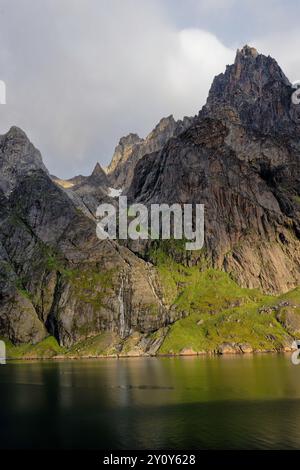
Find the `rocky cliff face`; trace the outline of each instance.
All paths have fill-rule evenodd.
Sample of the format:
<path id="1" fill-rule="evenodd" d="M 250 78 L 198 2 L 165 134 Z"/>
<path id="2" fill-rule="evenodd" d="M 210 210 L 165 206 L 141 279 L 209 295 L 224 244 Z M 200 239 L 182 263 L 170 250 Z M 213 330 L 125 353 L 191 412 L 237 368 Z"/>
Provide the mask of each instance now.
<path id="1" fill-rule="evenodd" d="M 11 172 L 6 182 L 6 173 L 1 175 L 2 185 L 11 189 L 6 196 L 1 192 L 0 249 L 0 280 L 1 286 L 0 309 L 0 335 L 10 338 L 14 343 L 39 341 L 50 334 L 54 335 L 62 345 L 69 346 L 75 342 L 105 331 L 116 332 L 122 339 L 134 331 L 151 332 L 174 320 L 175 316 L 164 302 L 160 286 L 153 267 L 113 241 L 100 241 L 96 236 L 95 223 L 78 210 L 69 196 L 53 182 L 43 168 L 39 159 L 33 164 L 38 153 L 26 138 L 24 132 L 13 130 L 1 138 L 3 143 L 13 134 L 16 144 L 10 140 L 17 178 L 11 178 Z M 104 176 L 97 166 L 90 179 L 92 184 Z M 23 160 L 29 161 L 30 165 L 23 166 Z M 23 169 L 17 167 L 20 161 Z"/>
<path id="2" fill-rule="evenodd" d="M 246 46 L 242 50 L 238 50 L 234 64 L 227 67 L 225 73 L 215 77 L 208 96 L 207 102 L 199 116 L 207 116 L 224 118 L 228 115 L 229 120 L 234 120 L 234 114 L 245 128 L 269 135 L 288 135 L 292 137 L 299 134 L 299 106 L 293 105 L 291 101 L 291 95 L 293 91 L 291 84 L 274 58 L 260 54 L 253 48 Z"/>
<path id="3" fill-rule="evenodd" d="M 15 188 L 19 180 L 24 174 L 41 168 L 47 174 L 47 170 L 43 164 L 41 154 L 31 143 L 24 132 L 20 129 L 14 126 L 4 135 L 0 136 L 0 188 L 7 196 Z"/>
<path id="4" fill-rule="evenodd" d="M 205 249 L 207 258 L 215 268 L 227 270 L 242 286 L 262 288 L 266 292 L 274 293 L 288 290 L 299 284 L 300 278 L 299 224 L 300 166 L 300 134 L 298 126 L 294 119 L 294 108 L 291 102 L 293 89 L 274 59 L 260 55 L 253 49 L 246 46 L 242 51 L 238 51 L 234 65 L 228 67 L 225 73 L 215 78 L 207 103 L 189 128 L 178 136 L 168 141 L 161 151 L 139 161 L 129 193 L 132 200 L 153 203 L 165 201 L 172 203 L 205 203 Z"/>
<path id="5" fill-rule="evenodd" d="M 173 135 L 177 135 L 189 126 L 192 119 L 187 117 L 186 117 L 181 121 L 175 121 L 172 115 L 161 120 L 145 139 L 141 139 L 137 134 L 130 134 L 127 136 L 121 138 L 119 143 L 116 148 L 111 162 L 107 169 L 108 176 L 112 186 L 116 188 L 122 188 L 126 191 L 130 185 L 134 172 L 136 163 L 144 156 L 161 149 L 164 145 Z"/>

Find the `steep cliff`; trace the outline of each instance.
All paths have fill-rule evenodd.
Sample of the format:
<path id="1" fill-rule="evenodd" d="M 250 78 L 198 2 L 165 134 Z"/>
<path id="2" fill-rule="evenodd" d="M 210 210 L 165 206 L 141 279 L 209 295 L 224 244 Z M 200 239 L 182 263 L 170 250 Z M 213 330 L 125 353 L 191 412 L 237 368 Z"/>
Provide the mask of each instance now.
<path id="1" fill-rule="evenodd" d="M 257 287 L 268 293 L 284 292 L 298 285 L 300 281 L 299 217 L 300 175 L 300 129 L 294 118 L 294 106 L 291 101 L 293 89 L 274 59 L 260 55 L 247 45 L 242 51 L 238 51 L 234 65 L 228 67 L 225 73 L 215 78 L 207 103 L 189 128 L 178 136 L 169 140 L 161 151 L 144 158 L 138 162 L 129 194 L 132 200 L 149 204 L 165 201 L 169 203 L 203 203 L 205 207 L 205 256 L 214 268 L 225 270 L 244 287 Z"/>

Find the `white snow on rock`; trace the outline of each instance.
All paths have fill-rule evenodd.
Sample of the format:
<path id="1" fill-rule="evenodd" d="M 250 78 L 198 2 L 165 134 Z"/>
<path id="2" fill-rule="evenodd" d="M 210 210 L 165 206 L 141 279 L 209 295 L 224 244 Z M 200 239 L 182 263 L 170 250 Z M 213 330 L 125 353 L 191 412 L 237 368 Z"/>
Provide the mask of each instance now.
<path id="1" fill-rule="evenodd" d="M 108 188 L 108 194 L 109 196 L 114 198 L 119 197 L 122 193 L 123 189 L 121 188 L 119 189 L 111 188 L 112 187 Z"/>

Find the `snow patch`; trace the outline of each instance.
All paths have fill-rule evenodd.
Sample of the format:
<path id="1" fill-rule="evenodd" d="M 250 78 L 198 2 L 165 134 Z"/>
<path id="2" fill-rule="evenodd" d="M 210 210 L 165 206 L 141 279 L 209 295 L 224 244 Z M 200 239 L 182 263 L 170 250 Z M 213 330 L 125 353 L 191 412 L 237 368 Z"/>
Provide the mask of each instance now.
<path id="1" fill-rule="evenodd" d="M 122 193 L 123 189 L 121 188 L 119 189 L 111 188 L 112 187 L 108 188 L 108 194 L 109 196 L 114 198 L 119 197 Z"/>

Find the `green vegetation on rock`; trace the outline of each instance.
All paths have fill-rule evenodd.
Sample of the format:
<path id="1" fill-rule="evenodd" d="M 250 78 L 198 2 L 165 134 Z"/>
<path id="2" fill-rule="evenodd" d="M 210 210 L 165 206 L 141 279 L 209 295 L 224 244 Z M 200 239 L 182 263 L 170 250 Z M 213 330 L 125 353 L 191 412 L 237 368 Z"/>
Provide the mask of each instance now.
<path id="1" fill-rule="evenodd" d="M 31 344 L 13 345 L 12 342 L 2 337 L 6 345 L 6 351 L 7 359 L 23 359 L 52 358 L 55 356 L 64 354 L 65 349 L 60 346 L 57 341 L 53 336 L 49 336 L 42 341 L 38 343 L 33 345 Z"/>
<path id="2" fill-rule="evenodd" d="M 116 355 L 116 351 L 115 346 L 117 343 L 119 338 L 115 334 L 108 332 L 104 332 L 100 334 L 77 343 L 66 352 L 66 357 L 90 357 L 105 356 Z"/>
<path id="3" fill-rule="evenodd" d="M 212 269 L 201 270 L 202 265 L 188 267 L 176 262 L 162 249 L 156 249 L 155 258 L 160 278 L 164 287 L 165 298 L 167 302 L 183 313 L 185 317 L 171 325 L 165 340 L 160 348 L 159 353 L 164 354 L 177 354 L 186 349 L 196 352 L 218 352 L 223 344 L 229 344 L 234 348 L 252 350 L 277 350 L 282 349 L 289 344 L 291 340 L 281 322 L 277 319 L 276 310 L 271 308 L 285 299 L 300 303 L 300 290 L 295 290 L 287 294 L 277 297 L 264 295 L 258 289 L 248 289 L 239 287 L 226 273 Z"/>
<path id="4" fill-rule="evenodd" d="M 222 353 L 227 347 L 227 352 L 278 351 L 290 347 L 293 337 L 300 337 L 300 287 L 280 296 L 263 295 L 259 290 L 240 287 L 227 273 L 206 267 L 204 256 L 197 265 L 191 266 L 176 262 L 161 245 L 151 252 L 151 256 L 156 265 L 157 271 L 163 288 L 164 298 L 167 303 L 181 313 L 182 318 L 169 326 L 165 331 L 161 329 L 144 336 L 149 348 L 161 337 L 158 354 L 203 353 Z M 127 355 L 142 355 L 143 334 L 137 333 L 122 340 L 116 333 L 105 332 L 78 342 L 67 350 L 59 346 L 55 338 L 49 337 L 37 344 L 15 346 L 7 340 L 7 355 L 9 359 L 51 358 L 57 356 L 63 356 L 67 358 Z M 77 297 L 83 302 L 91 303 L 95 309 L 100 308 L 107 292 L 111 287 L 115 271 L 97 272 L 93 270 L 64 270 L 56 258 L 51 257 L 51 269 L 58 269 L 70 282 Z"/>
<path id="5" fill-rule="evenodd" d="M 69 279 L 74 289 L 74 293 L 77 299 L 85 303 L 90 303 L 96 310 L 105 305 L 105 298 L 110 290 L 112 289 L 112 281 L 116 271 L 115 269 L 108 270 L 102 272 L 95 269 L 81 270 L 77 269 L 70 272 Z"/>

